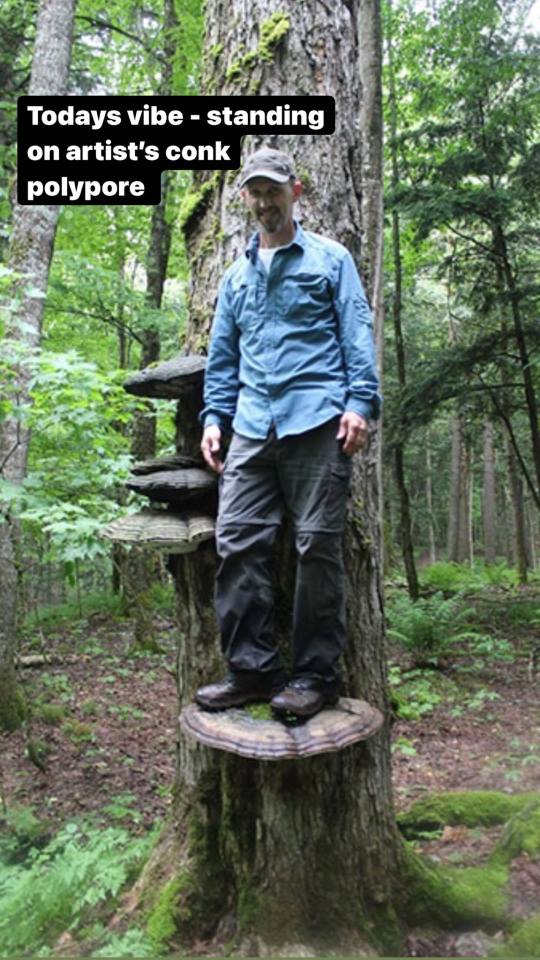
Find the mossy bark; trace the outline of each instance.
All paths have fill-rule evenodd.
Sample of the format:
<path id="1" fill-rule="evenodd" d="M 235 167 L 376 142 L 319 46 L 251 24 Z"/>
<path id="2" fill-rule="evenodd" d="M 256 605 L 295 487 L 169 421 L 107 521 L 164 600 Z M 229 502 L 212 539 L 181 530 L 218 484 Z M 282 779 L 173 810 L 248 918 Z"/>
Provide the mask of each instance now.
<path id="1" fill-rule="evenodd" d="M 26 707 L 24 698 L 16 679 L 15 671 L 3 674 L 0 678 L 0 732 L 14 730 L 21 726 L 26 716 Z"/>

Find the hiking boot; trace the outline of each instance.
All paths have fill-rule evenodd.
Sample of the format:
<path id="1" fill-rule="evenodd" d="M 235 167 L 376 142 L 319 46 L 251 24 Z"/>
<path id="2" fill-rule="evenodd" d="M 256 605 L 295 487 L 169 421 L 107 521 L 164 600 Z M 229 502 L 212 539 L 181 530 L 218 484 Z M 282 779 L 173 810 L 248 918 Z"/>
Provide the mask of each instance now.
<path id="1" fill-rule="evenodd" d="M 260 701 L 269 701 L 286 686 L 286 678 L 270 677 L 242 677 L 237 675 L 229 674 L 226 678 L 216 683 L 198 689 L 195 695 L 195 702 L 204 709 L 210 711 L 224 710 L 233 707 L 238 707 L 250 703 Z"/>
<path id="2" fill-rule="evenodd" d="M 335 705 L 339 698 L 339 692 L 335 686 L 330 687 L 326 690 L 322 689 L 321 685 L 307 679 L 298 679 L 292 681 L 279 693 L 271 699 L 270 705 L 273 712 L 279 717 L 291 714 L 300 717 L 311 717 L 327 706 Z"/>

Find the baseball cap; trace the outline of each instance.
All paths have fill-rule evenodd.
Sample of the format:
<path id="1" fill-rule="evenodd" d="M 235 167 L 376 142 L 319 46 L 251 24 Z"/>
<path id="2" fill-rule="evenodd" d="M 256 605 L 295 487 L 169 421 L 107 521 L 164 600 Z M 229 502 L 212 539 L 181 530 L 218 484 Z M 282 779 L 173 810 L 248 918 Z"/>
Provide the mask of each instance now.
<path id="1" fill-rule="evenodd" d="M 262 148 L 247 157 L 241 173 L 240 187 L 244 186 L 248 180 L 257 177 L 265 177 L 279 183 L 285 183 L 292 178 L 296 179 L 294 164 L 291 158 L 283 152 L 272 148 Z"/>

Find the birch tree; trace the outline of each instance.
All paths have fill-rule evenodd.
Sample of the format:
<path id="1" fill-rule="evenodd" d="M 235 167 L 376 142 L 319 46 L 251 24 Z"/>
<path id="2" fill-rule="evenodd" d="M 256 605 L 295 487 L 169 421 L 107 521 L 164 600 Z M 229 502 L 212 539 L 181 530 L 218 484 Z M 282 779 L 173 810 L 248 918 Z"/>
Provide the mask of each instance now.
<path id="1" fill-rule="evenodd" d="M 15 278 L 10 291 L 10 308 L 5 319 L 5 343 L 19 359 L 8 387 L 9 413 L 0 424 L 0 463 L 2 479 L 15 487 L 20 486 L 25 478 L 30 433 L 25 425 L 24 410 L 29 402 L 30 371 L 27 360 L 36 354 L 40 346 L 43 309 L 59 211 L 59 205 L 16 206 L 13 219 L 13 231 L 7 263 Z M 20 572 L 18 568 L 18 525 L 11 516 L 8 502 L 2 502 L 0 522 L 0 648 L 0 726 L 9 728 L 17 725 L 22 717 L 23 708 L 16 682 L 14 662 L 17 639 L 18 595 Z M 38 13 L 32 69 L 28 93 L 33 96 L 65 95 L 67 88 L 76 0 L 41 0 Z"/>

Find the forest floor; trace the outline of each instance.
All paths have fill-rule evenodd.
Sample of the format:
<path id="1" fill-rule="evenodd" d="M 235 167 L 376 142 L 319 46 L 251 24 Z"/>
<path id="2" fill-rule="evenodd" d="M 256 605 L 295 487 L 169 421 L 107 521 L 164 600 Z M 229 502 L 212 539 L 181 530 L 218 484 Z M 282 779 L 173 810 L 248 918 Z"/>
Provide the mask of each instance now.
<path id="1" fill-rule="evenodd" d="M 20 668 L 25 691 L 33 706 L 30 727 L 1 737 L 1 787 L 6 808 L 30 808 L 52 835 L 62 824 L 91 815 L 104 825 L 116 823 L 140 834 L 166 815 L 170 803 L 177 729 L 174 669 L 175 623 L 164 614 L 156 618 L 156 629 L 165 654 L 130 656 L 131 623 L 95 613 L 85 620 L 30 632 L 21 657 L 47 652 L 47 665 Z M 398 813 L 429 793 L 463 790 L 495 790 L 510 794 L 540 790 L 540 670 L 531 678 L 528 654 L 532 643 L 530 620 L 519 615 L 523 608 L 538 609 L 540 588 L 492 589 L 474 598 L 475 611 L 493 642 L 472 656 L 458 646 L 439 670 L 415 670 L 405 653 L 392 649 L 391 674 L 396 694 L 410 708 L 393 725 L 394 790 Z M 416 848 L 423 856 L 454 867 L 484 865 L 499 829 L 469 829 L 459 826 L 425 838 Z M 408 941 L 410 956 L 485 956 L 503 934 L 412 932 Z M 521 855 L 511 865 L 511 894 L 515 916 L 526 920 L 540 905 L 540 859 Z M 33 742 L 33 762 L 25 746 L 29 735 Z M 206 955 L 219 955 L 219 945 L 211 944 Z"/>

